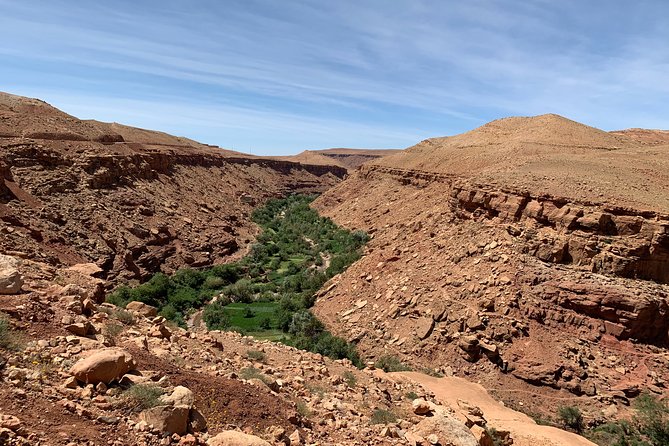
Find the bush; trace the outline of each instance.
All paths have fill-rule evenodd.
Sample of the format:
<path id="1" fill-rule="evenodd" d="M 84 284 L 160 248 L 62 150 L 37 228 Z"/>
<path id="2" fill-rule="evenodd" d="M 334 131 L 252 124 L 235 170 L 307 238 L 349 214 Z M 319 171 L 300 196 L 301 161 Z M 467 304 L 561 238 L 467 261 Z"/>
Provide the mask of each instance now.
<path id="1" fill-rule="evenodd" d="M 224 330 L 230 327 L 230 321 L 228 316 L 225 311 L 223 306 L 218 301 L 213 303 L 206 306 L 203 312 L 203 319 L 206 325 L 209 330 Z"/>
<path id="2" fill-rule="evenodd" d="M 226 281 L 222 278 L 215 275 L 209 275 L 205 280 L 203 286 L 204 288 L 212 290 L 216 290 L 220 289 L 226 285 Z"/>
<path id="3" fill-rule="evenodd" d="M 272 326 L 271 319 L 268 317 L 262 318 L 259 324 L 259 327 L 264 330 L 268 330 L 272 328 Z"/>
<path id="4" fill-rule="evenodd" d="M 357 380 L 354 374 L 350 371 L 345 371 L 343 375 L 344 380 L 348 387 L 352 388 L 356 387 L 357 383 Z"/>
<path id="5" fill-rule="evenodd" d="M 133 412 L 138 412 L 160 405 L 159 397 L 164 393 L 163 389 L 157 386 L 153 385 L 138 384 L 134 385 L 124 392 L 124 400 L 129 409 Z"/>
<path id="6" fill-rule="evenodd" d="M 128 311 L 122 309 L 113 310 L 111 315 L 121 322 L 126 325 L 133 325 L 135 322 L 134 316 Z"/>
<path id="7" fill-rule="evenodd" d="M 558 407 L 558 415 L 564 427 L 570 428 L 580 433 L 583 429 L 583 417 L 581 411 L 577 407 L 569 406 Z"/>
<path id="8" fill-rule="evenodd" d="M 0 313 L 0 348 L 7 348 L 11 347 L 13 339 L 12 338 L 12 332 L 10 323 L 8 317 L 4 313 Z"/>
<path id="9" fill-rule="evenodd" d="M 257 350 L 248 350 L 246 353 L 248 359 L 259 362 L 265 362 L 266 358 L 266 354 L 264 352 Z"/>
<path id="10" fill-rule="evenodd" d="M 102 328 L 102 335 L 112 343 L 112 345 L 116 345 L 117 337 L 122 333 L 123 329 L 123 325 L 117 323 L 109 322 L 104 324 Z"/>
<path id="11" fill-rule="evenodd" d="M 669 407 L 666 401 L 662 401 L 648 393 L 644 393 L 635 400 L 634 404 L 637 414 L 635 421 L 639 427 L 639 431 L 647 437 L 653 446 L 665 445 L 669 445 Z"/>
<path id="12" fill-rule="evenodd" d="M 406 398 L 412 401 L 418 398 L 419 397 L 418 394 L 413 391 L 410 391 L 405 394 L 405 396 Z"/>
<path id="13" fill-rule="evenodd" d="M 410 371 L 412 369 L 406 365 L 397 357 L 393 355 L 384 355 L 378 359 L 375 363 L 375 367 L 383 370 L 386 372 Z"/>
<path id="14" fill-rule="evenodd" d="M 388 410 L 380 409 L 376 409 L 373 413 L 370 422 L 372 424 L 389 424 L 397 422 L 397 416 L 392 412 Z"/>

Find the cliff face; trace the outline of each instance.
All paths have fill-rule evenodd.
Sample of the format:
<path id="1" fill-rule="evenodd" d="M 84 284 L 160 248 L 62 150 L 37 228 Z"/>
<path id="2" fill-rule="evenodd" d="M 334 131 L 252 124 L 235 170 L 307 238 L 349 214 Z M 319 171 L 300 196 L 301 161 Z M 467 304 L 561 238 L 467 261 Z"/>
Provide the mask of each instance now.
<path id="1" fill-rule="evenodd" d="M 0 249 L 25 258 L 37 259 L 64 266 L 80 263 L 96 263 L 102 270 L 99 275 L 116 283 L 119 279 L 144 279 L 158 271 L 170 272 L 182 266 L 204 266 L 224 261 L 236 255 L 252 240 L 256 230 L 250 221 L 250 212 L 255 205 L 271 197 L 293 192 L 321 192 L 339 182 L 347 171 L 337 166 L 310 165 L 249 156 L 200 144 L 186 139 L 124 126 L 77 120 L 40 101 L 8 95 L 0 96 L 0 171 Z"/>
<path id="2" fill-rule="evenodd" d="M 622 401 L 644 389 L 662 393 L 669 368 L 662 358 L 669 344 L 669 211 L 662 193 L 655 198 L 642 186 L 657 183 L 661 192 L 669 186 L 655 152 L 665 148 L 636 146 L 634 141 L 614 140 L 618 148 L 605 149 L 609 137 L 581 128 L 565 133 L 578 135 L 596 148 L 552 145 L 546 132 L 539 143 L 523 143 L 534 135 L 537 126 L 513 122 L 513 130 L 496 125 L 473 131 L 476 141 L 461 136 L 419 144 L 418 148 L 366 165 L 314 202 L 319 211 L 347 227 L 364 229 L 373 235 L 365 257 L 323 289 L 314 309 L 332 330 L 356 342 L 368 356 L 397 355 L 416 369 L 424 367 L 472 377 L 491 389 L 504 389 L 495 395 L 511 404 L 523 402 L 527 410 L 544 413 L 561 391 L 589 399 L 592 403 Z M 638 172 L 641 165 L 645 174 L 626 183 L 628 172 Z M 494 128 L 496 139 L 490 145 L 482 135 Z M 532 127 L 532 134 L 519 135 L 518 127 Z M 436 160 L 443 154 L 444 160 L 428 164 L 423 157 Z M 516 158 L 505 158 L 515 150 Z M 510 145 L 504 135 L 516 141 Z M 538 399 L 523 395 L 542 395 Z"/>

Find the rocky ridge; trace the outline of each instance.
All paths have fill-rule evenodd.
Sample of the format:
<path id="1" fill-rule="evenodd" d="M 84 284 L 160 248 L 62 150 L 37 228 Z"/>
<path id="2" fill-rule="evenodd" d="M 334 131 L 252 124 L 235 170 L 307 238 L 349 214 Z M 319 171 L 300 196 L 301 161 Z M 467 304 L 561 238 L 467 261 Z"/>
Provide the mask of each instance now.
<path id="1" fill-rule="evenodd" d="M 220 263 L 240 254 L 256 233 L 249 217 L 254 206 L 270 197 L 280 196 L 290 192 L 318 192 L 337 183 L 347 172 L 339 166 L 312 165 L 248 156 L 165 134 L 120 125 L 78 120 L 40 101 L 0 93 L 0 235 L 0 249 L 19 257 L 41 259 L 55 265 L 70 265 L 93 262 L 101 269 L 97 275 L 111 285 L 121 280 L 135 279 L 142 280 L 159 271 L 170 272 L 187 265 L 195 267 Z"/>
<path id="2" fill-rule="evenodd" d="M 435 366 L 442 372 L 481 380 L 494 394 L 515 407 L 522 403 L 527 410 L 548 414 L 563 400 L 585 408 L 591 420 L 601 420 L 610 406 L 625 410 L 628 399 L 647 389 L 662 395 L 669 370 L 665 355 L 669 326 L 665 323 L 669 294 L 666 272 L 669 264 L 669 208 L 660 196 L 653 202 L 637 184 L 663 181 L 662 160 L 654 164 L 655 145 L 642 150 L 637 142 L 551 116 L 492 123 L 467 134 L 422 143 L 404 153 L 366 165 L 340 185 L 325 193 L 315 204 L 318 210 L 346 227 L 366 230 L 374 235 L 364 258 L 323 288 L 315 312 L 337 333 L 357 342 L 363 352 L 372 356 L 396 355 L 416 369 Z M 622 174 L 615 163 L 609 164 L 611 153 L 620 158 L 625 150 L 633 151 L 654 169 L 630 184 L 637 191 L 620 200 L 612 198 L 620 192 L 609 186 L 587 194 L 588 185 L 604 185 Z M 560 174 L 568 168 L 545 174 L 531 166 L 560 165 L 568 161 L 569 172 L 586 186 L 560 184 Z M 533 131 L 555 122 L 562 127 L 557 137 Z M 518 150 L 518 158 L 495 162 L 511 150 Z M 538 177 L 544 180 L 535 192 L 529 187 Z M 566 135 L 577 135 L 578 147 Z M 438 156 L 442 165 L 427 163 Z M 493 130 L 493 140 L 482 137 Z M 514 182 L 520 172 L 527 178 Z"/>

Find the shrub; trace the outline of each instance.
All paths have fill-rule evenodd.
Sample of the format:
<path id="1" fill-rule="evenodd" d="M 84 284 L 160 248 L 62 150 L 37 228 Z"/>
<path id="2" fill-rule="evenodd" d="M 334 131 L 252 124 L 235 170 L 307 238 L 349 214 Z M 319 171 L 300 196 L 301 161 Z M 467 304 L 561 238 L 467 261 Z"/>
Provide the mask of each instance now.
<path id="1" fill-rule="evenodd" d="M 134 316 L 128 311 L 122 309 L 113 310 L 111 315 L 121 322 L 126 325 L 133 325 L 135 322 Z"/>
<path id="2" fill-rule="evenodd" d="M 577 407 L 571 406 L 564 406 L 558 408 L 558 415 L 564 427 L 570 428 L 580 433 L 583 429 L 583 417 L 581 411 Z"/>
<path id="3" fill-rule="evenodd" d="M 376 368 L 380 368 L 386 372 L 391 372 L 408 371 L 412 369 L 406 365 L 397 357 L 393 355 L 384 355 L 377 360 L 374 364 Z"/>
<path id="4" fill-rule="evenodd" d="M 125 403 L 132 412 L 138 412 L 160 405 L 159 397 L 164 393 L 163 389 L 157 386 L 153 385 L 138 384 L 134 385 L 124 392 L 124 397 Z"/>
<path id="5" fill-rule="evenodd" d="M 269 386 L 270 381 L 268 377 L 265 375 L 258 369 L 254 367 L 243 368 L 240 372 L 240 378 L 247 380 L 256 379 L 260 380 Z"/>
<path id="6" fill-rule="evenodd" d="M 215 275 L 210 275 L 206 277 L 203 286 L 204 288 L 212 290 L 216 290 L 220 289 L 226 285 L 227 283 L 225 279 Z"/>
<path id="7" fill-rule="evenodd" d="M 669 405 L 664 401 L 662 401 L 648 393 L 644 393 L 635 400 L 634 405 L 637 412 L 635 419 L 641 433 L 647 436 L 653 446 L 665 445 L 669 444 Z"/>
<path id="8" fill-rule="evenodd" d="M 203 318 L 209 330 L 223 330 L 227 329 L 230 325 L 230 321 L 228 316 L 225 311 L 223 306 L 218 301 L 213 303 L 206 306 L 203 312 Z"/>
<path id="9" fill-rule="evenodd" d="M 296 409 L 297 411 L 302 417 L 307 418 L 311 416 L 311 409 L 310 411 L 307 405 L 304 401 L 301 400 L 296 403 Z"/>
<path id="10" fill-rule="evenodd" d="M 418 394 L 413 391 L 410 391 L 406 393 L 405 396 L 407 399 L 412 401 L 418 398 L 419 397 Z"/>
<path id="11" fill-rule="evenodd" d="M 264 352 L 257 350 L 248 350 L 246 353 L 248 359 L 255 361 L 261 362 L 265 362 L 266 358 L 266 354 Z"/>
<path id="12" fill-rule="evenodd" d="M 266 318 L 261 319 L 259 324 L 260 328 L 264 330 L 268 330 L 272 328 L 272 324 L 270 318 L 268 317 L 264 317 Z"/>
<path id="13" fill-rule="evenodd" d="M 389 424 L 397 422 L 397 416 L 392 412 L 388 410 L 382 409 L 377 409 L 373 412 L 370 423 L 373 424 Z"/>
<path id="14" fill-rule="evenodd" d="M 357 380 L 354 374 L 350 371 L 345 371 L 343 375 L 344 380 L 348 387 L 352 388 L 356 387 L 357 383 Z"/>
<path id="15" fill-rule="evenodd" d="M 233 302 L 251 303 L 253 296 L 251 286 L 251 282 L 246 279 L 240 279 L 235 283 L 229 286 L 224 289 L 223 293 L 230 298 Z"/>
<path id="16" fill-rule="evenodd" d="M 12 332 L 10 323 L 8 317 L 4 313 L 0 313 L 0 348 L 5 348 L 5 349 L 9 348 L 12 344 L 13 339 L 12 338 Z"/>
<path id="17" fill-rule="evenodd" d="M 122 333 L 123 329 L 123 325 L 117 323 L 111 322 L 106 322 L 102 328 L 102 335 L 112 343 L 112 345 L 116 345 L 117 337 Z"/>

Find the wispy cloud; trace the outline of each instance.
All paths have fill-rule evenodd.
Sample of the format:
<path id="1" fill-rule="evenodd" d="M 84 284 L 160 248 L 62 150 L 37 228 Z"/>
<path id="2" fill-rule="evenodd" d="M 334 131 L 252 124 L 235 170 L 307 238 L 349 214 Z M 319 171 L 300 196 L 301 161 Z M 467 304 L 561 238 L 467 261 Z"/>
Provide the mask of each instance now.
<path id="1" fill-rule="evenodd" d="M 4 64 L 11 68 L 0 73 L 0 85 L 20 85 L 23 91 L 45 91 L 83 101 L 90 97 L 140 101 L 146 111 L 158 103 L 164 130 L 191 128 L 190 137 L 210 137 L 220 128 L 218 143 L 225 146 L 233 124 L 239 133 L 283 132 L 286 136 L 277 149 L 287 150 L 286 144 L 327 146 L 331 133 L 317 129 L 337 128 L 340 135 L 376 135 L 379 147 L 393 141 L 404 144 L 408 137 L 457 133 L 502 115 L 555 112 L 605 128 L 646 125 L 669 127 L 669 118 L 664 105 L 669 97 L 666 75 L 669 62 L 669 29 L 661 22 L 669 13 L 669 5 L 659 0 L 634 2 L 596 0 L 592 2 L 531 0 L 500 2 L 484 0 L 434 2 L 426 0 L 345 0 L 334 2 L 249 0 L 178 2 L 82 2 L 59 0 L 48 2 L 1 0 L 0 38 L 11 43 L 0 48 Z M 169 118 L 170 102 L 186 108 L 198 121 Z M 306 123 L 311 130 L 308 140 L 297 130 Z M 226 119 L 214 122 L 206 117 L 212 114 Z M 32 72 L 18 80 L 15 76 L 23 70 Z M 206 135 L 198 123 L 208 122 Z"/>

